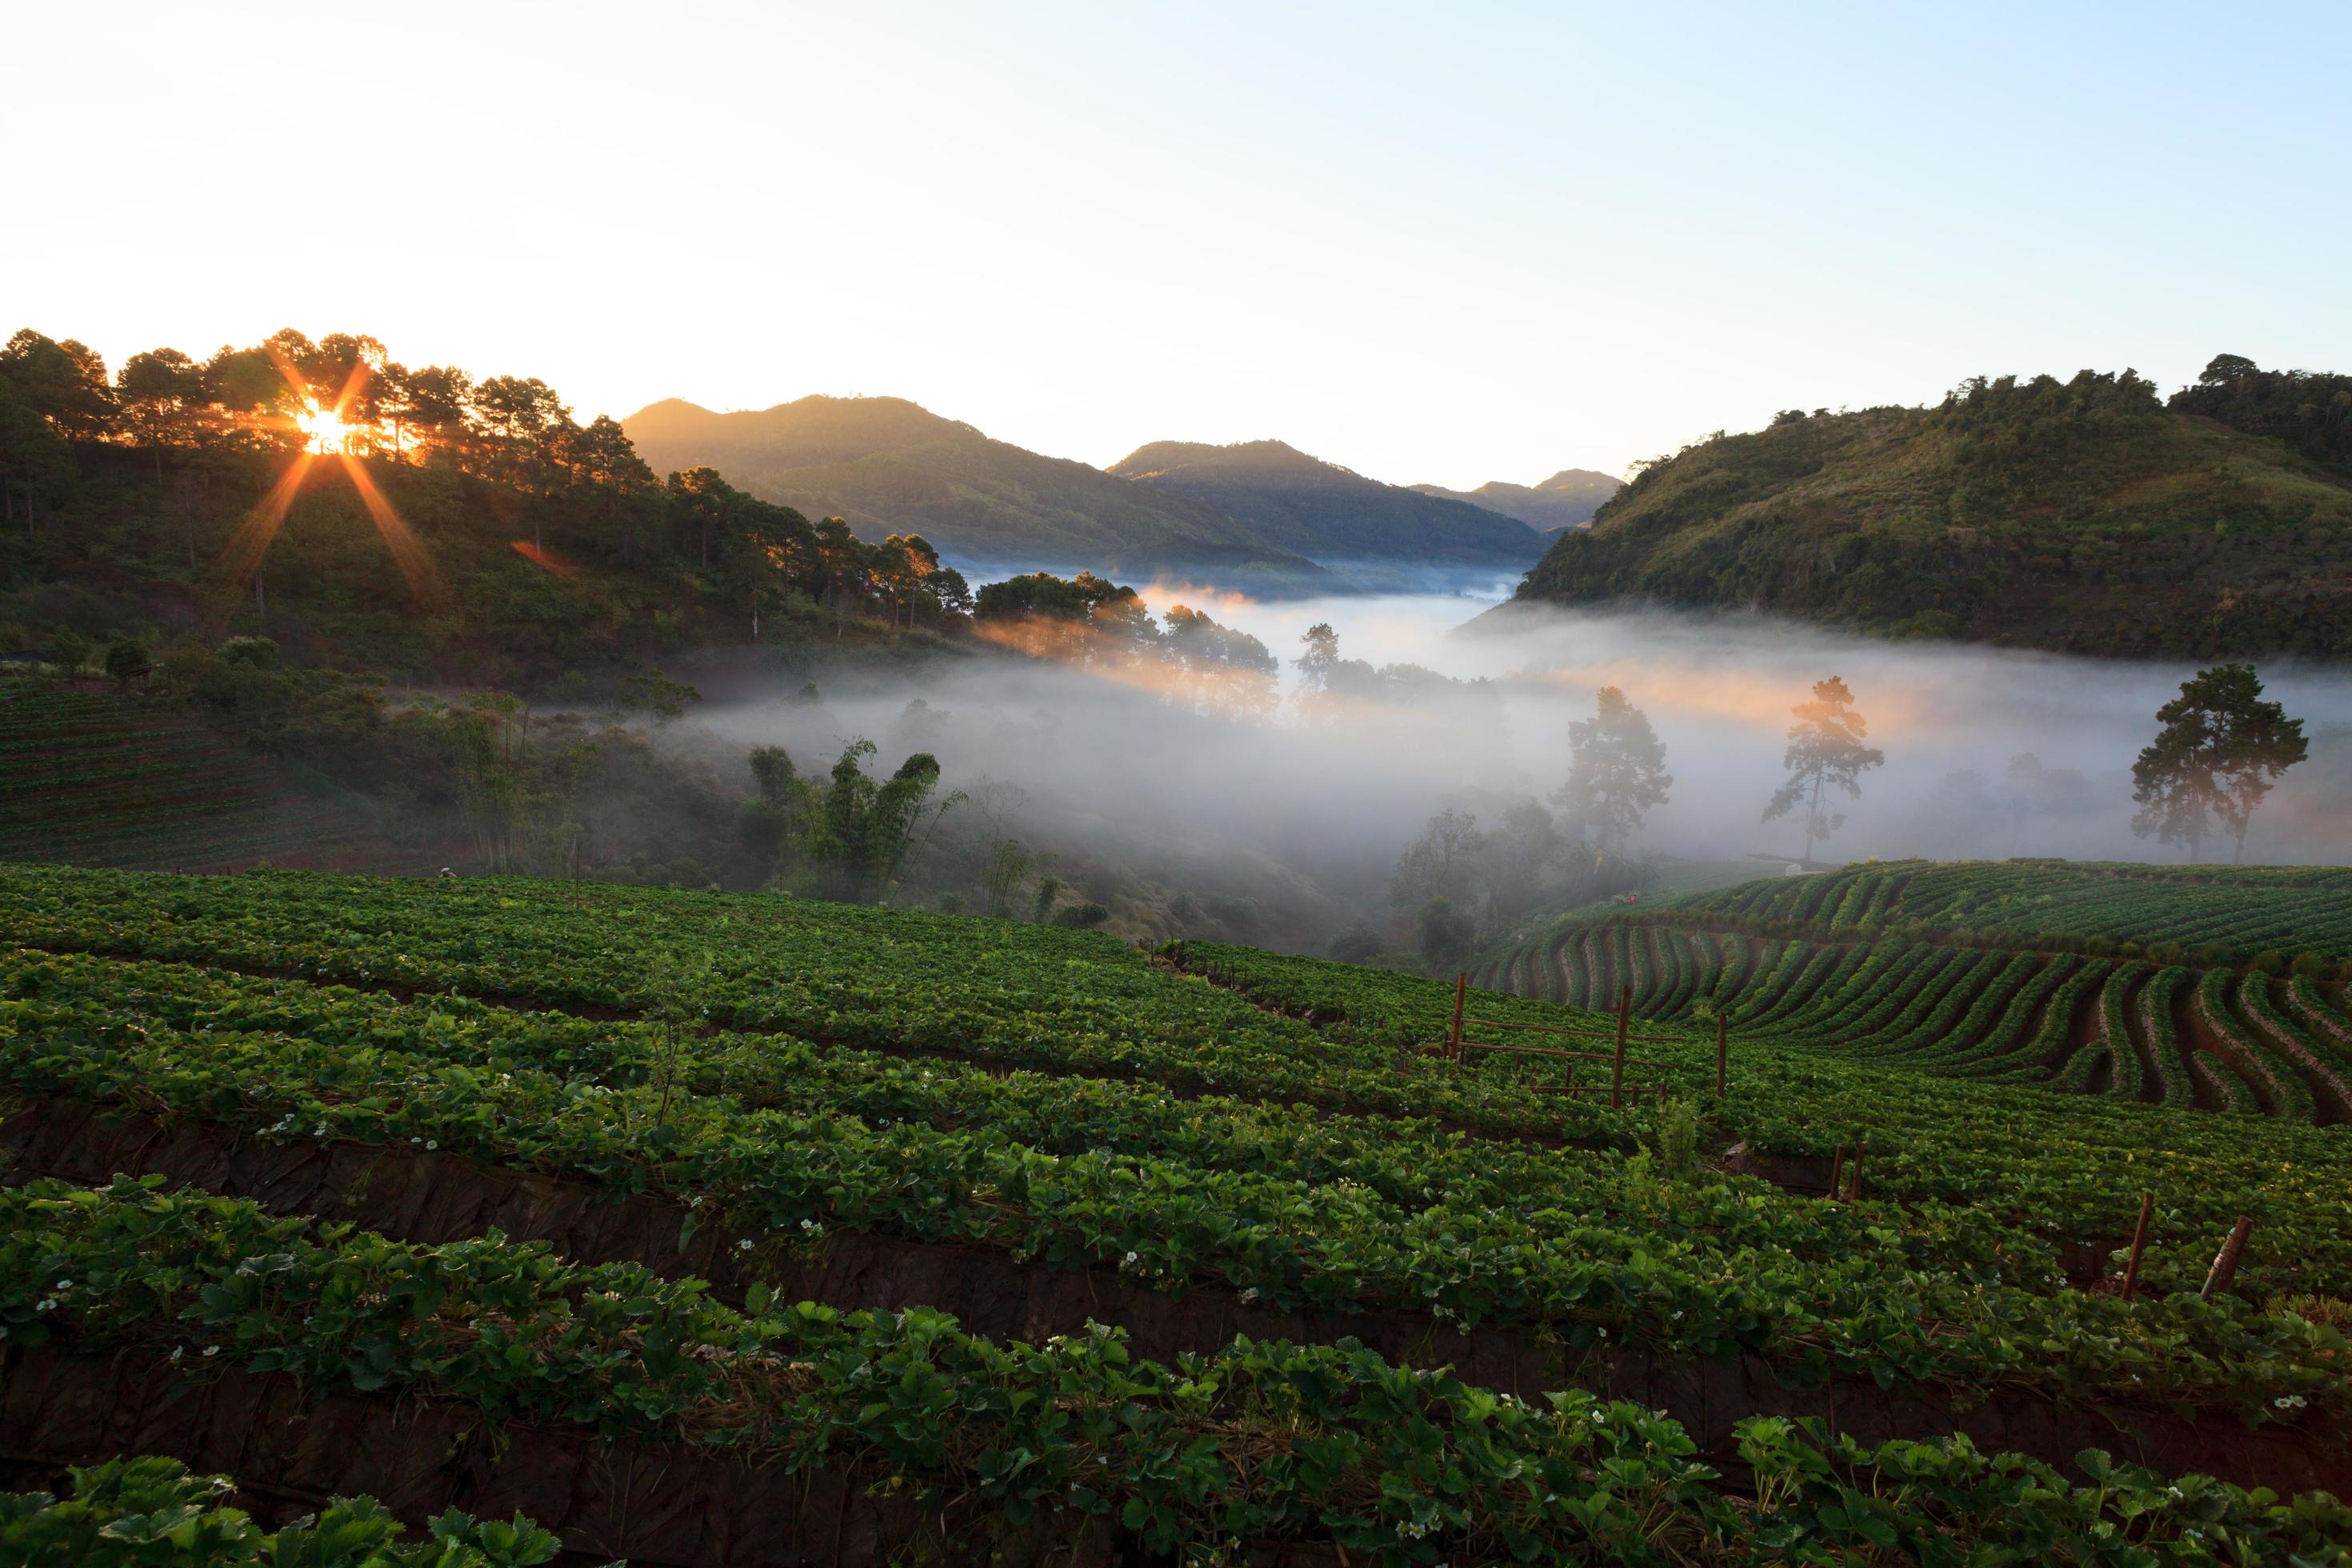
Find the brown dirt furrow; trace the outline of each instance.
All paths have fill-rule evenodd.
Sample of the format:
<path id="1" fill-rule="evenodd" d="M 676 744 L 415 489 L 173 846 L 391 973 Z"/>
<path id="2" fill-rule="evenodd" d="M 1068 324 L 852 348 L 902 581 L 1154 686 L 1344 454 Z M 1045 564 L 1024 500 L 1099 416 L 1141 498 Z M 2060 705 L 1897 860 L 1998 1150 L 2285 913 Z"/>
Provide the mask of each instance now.
<path id="1" fill-rule="evenodd" d="M 1108 1567 L 1129 1561 L 1137 1542 L 1122 1540 L 1109 1521 L 1047 1510 L 1019 1528 L 971 1496 L 925 1505 L 913 1489 L 891 1492 L 886 1472 L 869 1464 L 794 1472 L 696 1444 L 601 1438 L 585 1428 L 537 1426 L 492 1431 L 463 1403 L 384 1394 L 310 1394 L 290 1376 L 223 1368 L 203 1378 L 175 1376 L 151 1349 L 98 1355 L 58 1344 L 7 1352 L 0 1394 L 0 1446 L 21 1468 L 32 1458 L 56 1468 L 136 1453 L 172 1455 L 196 1469 L 265 1479 L 268 1497 L 312 1509 L 336 1496 L 372 1494 L 412 1526 L 451 1506 L 490 1519 L 523 1513 L 558 1534 L 575 1562 L 626 1561 L 651 1568 L 805 1568 L 910 1561 Z M 1328 1547 L 1261 1544 L 1249 1560 L 1283 1568 L 1339 1561 Z"/>
<path id="2" fill-rule="evenodd" d="M 2095 1447 L 2168 1473 L 2200 1471 L 2286 1492 L 2320 1488 L 2352 1495 L 2352 1447 L 2336 1435 L 2274 1426 L 2248 1430 L 2227 1412 L 2196 1422 L 2164 1410 L 2055 1406 L 2039 1394 L 2003 1389 L 1965 1410 L 1956 1394 L 1926 1388 L 1886 1393 L 1865 1376 L 1838 1376 L 1821 1388 L 1790 1389 L 1760 1356 L 1719 1363 L 1635 1348 L 1571 1352 L 1539 1327 L 1442 1328 L 1427 1316 L 1391 1310 L 1343 1314 L 1293 1311 L 1248 1301 L 1222 1282 L 1196 1281 L 1180 1299 L 1105 1267 L 1064 1271 L 1020 1262 L 1002 1249 L 842 1232 L 814 1250 L 736 1249 L 739 1233 L 712 1222 L 680 1245 L 687 1206 L 644 1195 L 610 1199 L 598 1187 L 548 1175 L 488 1169 L 447 1154 L 344 1143 L 281 1145 L 240 1139 L 218 1124 L 104 1115 L 83 1102 L 48 1100 L 25 1105 L 0 1123 L 0 1142 L 18 1173 L 101 1184 L 118 1172 L 253 1200 L 272 1212 L 347 1221 L 404 1240 L 436 1244 L 499 1230 L 511 1239 L 548 1241 L 560 1256 L 580 1262 L 633 1260 L 663 1274 L 701 1276 L 727 1299 L 760 1279 L 789 1300 L 815 1300 L 843 1310 L 934 1307 L 990 1339 L 1035 1342 L 1098 1321 L 1125 1327 L 1135 1354 L 1157 1361 L 1223 1349 L 1237 1336 L 1311 1343 L 1353 1338 L 1395 1363 L 1452 1366 L 1466 1380 L 1528 1398 L 1572 1384 L 1641 1402 L 1680 1420 L 1710 1462 L 1737 1464 L 1733 1424 L 1750 1415 L 1814 1415 L 1865 1441 L 1966 1432 L 1987 1449 L 2016 1449 L 2066 1467 L 2080 1449 Z"/>

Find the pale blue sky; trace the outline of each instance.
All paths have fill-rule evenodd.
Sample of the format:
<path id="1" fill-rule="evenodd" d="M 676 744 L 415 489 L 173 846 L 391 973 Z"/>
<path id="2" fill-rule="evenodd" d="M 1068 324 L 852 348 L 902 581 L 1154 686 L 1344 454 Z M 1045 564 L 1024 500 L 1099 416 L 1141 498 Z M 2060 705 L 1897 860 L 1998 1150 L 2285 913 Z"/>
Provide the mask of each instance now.
<path id="1" fill-rule="evenodd" d="M 0 237 L 0 315 L 121 355 L 164 342 L 199 353 L 276 329 L 372 331 L 402 360 L 546 376 L 585 415 L 678 395 L 718 407 L 758 406 L 815 391 L 899 395 L 1035 449 L 1106 464 L 1147 440 L 1278 437 L 1384 479 L 1461 484 L 1626 463 L 1787 407 L 1927 401 L 1965 375 L 2135 366 L 2169 389 L 2222 349 L 2271 363 L 2352 370 L 2352 5 L 150 5 L 0 2 L 1 134 L 14 149 Z"/>

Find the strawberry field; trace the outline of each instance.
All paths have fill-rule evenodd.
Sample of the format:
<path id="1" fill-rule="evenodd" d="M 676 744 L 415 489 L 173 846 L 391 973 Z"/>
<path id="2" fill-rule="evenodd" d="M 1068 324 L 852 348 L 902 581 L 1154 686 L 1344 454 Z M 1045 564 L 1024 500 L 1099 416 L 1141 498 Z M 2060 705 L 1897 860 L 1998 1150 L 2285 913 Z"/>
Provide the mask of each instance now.
<path id="1" fill-rule="evenodd" d="M 1721 975 L 1664 944 L 1626 950 L 1622 973 L 1677 1005 L 1643 1049 L 1664 1090 L 1633 1108 L 1559 1094 L 1534 1058 L 1445 1059 L 1415 1048 L 1443 1032 L 1453 988 L 1383 973 L 1194 942 L 1149 953 L 1087 931 L 761 897 L 512 881 L 406 882 L 283 873 L 207 879 L 0 864 L 1 1448 L 21 1472 L 85 1471 L 0 1510 L 0 1546 L 170 1507 L 283 1532 L 338 1496 L 376 1495 L 370 1529 L 463 1531 L 482 1561 L 776 1562 L 1619 1563 L 2350 1561 L 2351 1310 L 2352 1163 L 2335 1127 L 1953 1079 L 1743 1026 L 1718 1097 L 1713 1030 L 1695 1012 Z M 1957 957 L 1831 962 L 1844 1024 L 1880 1034 L 1966 1013 L 1937 984 Z M 1605 1027 L 1558 1004 L 1481 992 L 1481 1017 Z M 2230 1288 L 2199 1290 L 2237 1214 L 2259 1223 Z M 2116 1286 L 2142 1191 L 2158 1198 L 2131 1300 Z M 1866 1142 L 1867 1184 L 1831 1199 L 1831 1160 Z M 2105 1004 L 2071 971 L 2043 988 L 2098 1019 Z M 230 1495 L 173 1468 L 173 1461 L 269 1483 Z"/>
<path id="2" fill-rule="evenodd" d="M 2155 868 L 2000 863 L 1996 865 L 1895 865 L 1769 880 L 1559 927 L 1485 964 L 1478 978 L 1499 988 L 1586 1007 L 1607 1007 L 1627 988 L 1641 1017 L 1701 1025 L 1721 1015 L 1743 1037 L 1950 1078 L 2025 1085 L 2101 1099 L 2336 1125 L 2352 1119 L 2352 1016 L 2342 955 L 2352 934 L 2352 874 L 2326 868 Z"/>
<path id="3" fill-rule="evenodd" d="M 171 699 L 68 690 L 12 679 L 0 682 L 0 857 L 48 859 L 85 865 L 179 869 L 234 868 L 264 861 L 372 868 L 385 863 L 384 851 L 332 804 L 291 792 L 270 768 L 199 724 Z"/>

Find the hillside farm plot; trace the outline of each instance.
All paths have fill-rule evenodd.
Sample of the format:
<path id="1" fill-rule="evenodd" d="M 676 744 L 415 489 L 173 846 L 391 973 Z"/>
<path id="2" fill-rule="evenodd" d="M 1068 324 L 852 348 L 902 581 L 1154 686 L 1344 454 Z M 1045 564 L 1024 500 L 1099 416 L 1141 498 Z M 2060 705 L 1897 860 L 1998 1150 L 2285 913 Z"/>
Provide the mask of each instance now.
<path id="1" fill-rule="evenodd" d="M 263 862 L 373 870 L 406 868 L 331 801 L 291 790 L 269 766 L 213 733 L 170 699 L 86 692 L 0 679 L 0 858 L 154 869 L 230 869 Z"/>
<path id="2" fill-rule="evenodd" d="M 1665 1100 L 1625 1109 L 1546 1094 L 1528 1066 L 1412 1054 L 1452 1005 L 1451 986 L 1201 943 L 1150 954 L 1087 931 L 752 896 L 494 880 L 419 884 L 278 872 L 210 879 L 0 866 L 0 1138 L 18 1184 L 0 1192 L 0 1318 L 12 1349 L 0 1449 L 90 1465 L 136 1402 L 151 1454 L 381 1497 L 405 1519 L 445 1506 L 534 1518 L 570 1547 L 679 1564 L 760 1560 L 804 1537 L 846 1563 L 914 1554 L 1111 1563 L 1148 1552 L 1247 1562 L 1769 1561 L 1793 1541 L 1832 1551 L 1883 1537 L 1922 1560 L 2114 1537 L 2146 1561 L 2220 1531 L 2254 1555 L 2352 1546 L 2352 1518 L 2315 1496 L 2291 1505 L 2234 1489 L 2346 1489 L 2352 1388 L 2334 1308 L 2352 1273 L 2346 1153 L 2334 1130 L 1959 1081 L 1744 1039 L 1718 1100 L 1712 1032 L 1659 1026 Z M 2116 1253 L 2154 1164 L 2161 1198 L 2133 1300 L 2116 1291 Z M 1868 1193 L 1826 1202 L 1818 1175 L 1833 1144 L 1871 1140 Z M 2211 1300 L 2197 1289 L 2237 1212 L 2262 1216 L 2239 1276 Z M 1556 1005 L 1482 994 L 1478 1016 L 1598 1027 Z"/>
<path id="3" fill-rule="evenodd" d="M 2352 871 L 2310 868 L 2181 868 L 1900 863 L 1765 881 L 1559 926 L 1479 966 L 1481 983 L 1577 1007 L 1607 1006 L 1630 986 L 1634 1012 L 1646 1020 L 1700 1025 L 1722 1016 L 1741 1037 L 1945 1077 L 1978 1079 L 2114 1100 L 2336 1124 L 2352 1121 L 2352 1007 L 2345 994 L 2352 927 Z"/>

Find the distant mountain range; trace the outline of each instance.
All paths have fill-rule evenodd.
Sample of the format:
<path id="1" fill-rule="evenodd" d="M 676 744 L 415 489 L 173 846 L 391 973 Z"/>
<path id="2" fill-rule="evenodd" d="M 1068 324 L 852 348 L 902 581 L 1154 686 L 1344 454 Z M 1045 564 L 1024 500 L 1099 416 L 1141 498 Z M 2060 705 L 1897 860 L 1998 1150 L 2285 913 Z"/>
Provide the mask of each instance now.
<path id="1" fill-rule="evenodd" d="M 1765 611 L 1898 637 L 1951 637 L 2104 655 L 2177 658 L 2289 652 L 2343 658 L 2352 641 L 2352 377 L 2266 371 L 2226 354 L 2168 404 L 2134 373 L 1969 382 L 1939 405 L 1811 416 L 1791 408 L 1763 431 L 1711 437 L 1642 471 L 1583 528 L 1558 533 L 1517 600 L 1580 605 L 1616 601 Z"/>
<path id="2" fill-rule="evenodd" d="M 707 464 L 749 492 L 815 516 L 840 515 L 864 536 L 918 531 L 950 556 L 980 565 L 1083 567 L 1132 577 L 1206 571 L 1256 591 L 1318 591 L 1368 581 L 1354 566 L 1450 567 L 1518 574 L 1542 555 L 1542 537 L 1522 521 L 1455 499 L 1380 483 L 1272 440 L 1223 447 L 1155 442 L 1108 470 L 1030 452 L 898 398 L 811 396 L 762 410 L 720 414 L 676 398 L 654 404 L 624 420 L 625 432 L 657 473 Z"/>
<path id="3" fill-rule="evenodd" d="M 1545 533 L 1584 524 L 1622 485 L 1618 478 L 1591 469 L 1565 469 L 1532 487 L 1492 480 L 1466 493 L 1427 483 L 1410 488 L 1426 495 L 1461 501 L 1517 519 Z"/>
<path id="4" fill-rule="evenodd" d="M 1223 446 L 1160 441 L 1139 448 L 1108 471 L 1156 493 L 1180 498 L 1240 521 L 1255 536 L 1320 562 L 1407 562 L 1431 566 L 1526 568 L 1542 554 L 1542 539 L 1524 522 L 1470 503 L 1373 480 L 1272 439 Z"/>

